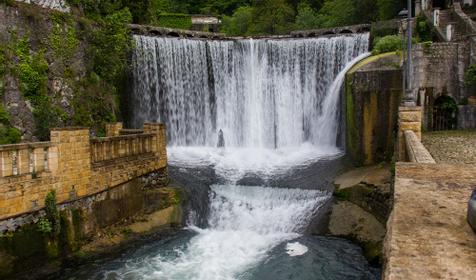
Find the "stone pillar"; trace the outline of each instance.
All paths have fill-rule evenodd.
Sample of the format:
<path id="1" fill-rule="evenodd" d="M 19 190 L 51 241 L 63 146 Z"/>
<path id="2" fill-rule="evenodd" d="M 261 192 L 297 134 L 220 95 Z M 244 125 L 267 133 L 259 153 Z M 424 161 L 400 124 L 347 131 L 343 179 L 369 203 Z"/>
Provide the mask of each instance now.
<path id="1" fill-rule="evenodd" d="M 58 182 L 55 187 L 58 202 L 61 202 L 85 196 L 90 194 L 91 160 L 91 151 L 90 144 L 89 129 L 85 128 L 64 128 L 60 129 L 53 129 L 51 132 L 51 142 L 54 147 L 54 154 L 57 158 L 57 166 L 52 167 L 53 171 L 55 169 Z"/>
<path id="2" fill-rule="evenodd" d="M 422 8 L 421 0 L 415 0 L 415 16 L 419 16 L 421 14 Z"/>
<path id="3" fill-rule="evenodd" d="M 422 108 L 418 106 L 410 107 L 404 107 L 399 107 L 398 122 L 398 136 L 397 143 L 398 141 L 397 151 L 398 161 L 406 161 L 406 152 L 404 131 L 409 130 L 414 131 L 419 141 L 421 141 L 421 128 L 422 112 Z"/>
<path id="4" fill-rule="evenodd" d="M 119 136 L 120 134 L 120 132 L 123 128 L 123 123 L 119 122 L 115 122 L 117 123 L 107 123 L 106 126 L 106 137 L 110 137 Z"/>
<path id="5" fill-rule="evenodd" d="M 164 124 L 156 123 L 145 123 L 143 127 L 144 133 L 152 133 L 157 135 L 154 139 L 154 152 L 159 158 L 158 165 L 159 163 L 159 168 L 165 167 L 167 164 L 167 157 L 166 144 L 167 140 L 166 133 L 166 128 Z"/>

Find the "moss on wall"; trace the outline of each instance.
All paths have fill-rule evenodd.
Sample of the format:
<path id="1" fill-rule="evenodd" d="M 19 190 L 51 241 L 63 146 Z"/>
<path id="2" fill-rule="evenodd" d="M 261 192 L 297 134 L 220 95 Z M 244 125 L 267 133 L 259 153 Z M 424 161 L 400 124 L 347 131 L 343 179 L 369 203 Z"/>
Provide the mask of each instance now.
<path id="1" fill-rule="evenodd" d="M 345 88 L 346 122 L 347 131 L 346 134 L 347 153 L 356 165 L 367 165 L 376 163 L 382 161 L 390 161 L 392 157 L 395 138 L 394 132 L 402 83 L 401 80 L 401 72 L 399 69 L 399 57 L 394 53 L 388 53 L 367 58 L 355 65 L 346 75 Z"/>
<path id="2" fill-rule="evenodd" d="M 123 246 L 131 238 L 137 237 L 137 234 L 147 234 L 147 232 L 134 232 L 135 237 L 127 227 L 128 223 L 132 223 L 136 220 L 143 222 L 145 217 L 149 214 L 155 217 L 149 228 L 154 229 L 154 222 L 162 225 L 176 226 L 182 219 L 182 211 L 181 206 L 183 199 L 182 191 L 178 188 L 166 187 L 144 188 L 145 182 L 142 178 L 137 178 L 122 185 L 92 197 L 84 199 L 59 207 L 63 210 L 58 211 L 59 231 L 55 234 L 53 230 L 54 226 L 50 226 L 50 231 L 44 231 L 39 224 L 46 217 L 52 214 L 36 218 L 36 222 L 24 225 L 12 232 L 7 232 L 0 235 L 0 263 L 8 263 L 9 265 L 0 266 L 0 277 L 13 276 L 21 278 L 25 275 L 44 275 L 58 270 L 65 262 L 74 257 L 91 258 L 95 256 L 94 252 L 100 254 L 107 253 L 109 244 L 112 249 L 117 249 L 117 242 L 101 243 L 103 247 L 91 249 L 90 243 L 98 237 L 98 233 L 119 229 L 123 236 Z M 163 215 L 158 212 L 166 210 L 169 215 Z M 84 254 L 84 247 L 88 248 L 88 254 Z M 43 266 L 45 271 L 40 270 Z"/>

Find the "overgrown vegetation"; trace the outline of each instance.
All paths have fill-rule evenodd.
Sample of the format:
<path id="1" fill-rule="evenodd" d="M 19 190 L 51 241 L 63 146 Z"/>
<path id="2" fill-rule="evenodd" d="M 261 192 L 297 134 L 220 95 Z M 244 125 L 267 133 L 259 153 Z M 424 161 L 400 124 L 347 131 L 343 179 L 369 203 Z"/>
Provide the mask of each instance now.
<path id="1" fill-rule="evenodd" d="M 61 231 L 60 216 L 56 203 L 56 193 L 53 189 L 52 191 L 48 192 L 45 199 L 45 217 L 41 218 L 37 223 L 38 230 L 43 233 L 49 234 L 52 239 L 54 239 L 58 237 Z"/>
<path id="2" fill-rule="evenodd" d="M 389 35 L 384 37 L 376 39 L 374 45 L 372 52 L 375 55 L 383 53 L 396 51 L 401 50 L 402 50 L 404 42 L 403 41 L 402 37 L 397 35 Z"/>
<path id="3" fill-rule="evenodd" d="M 476 85 L 476 64 L 471 64 L 468 68 L 465 74 L 465 84 L 468 86 L 472 86 Z"/>
<path id="4" fill-rule="evenodd" d="M 2 103 L 0 103 L 0 145 L 7 144 L 11 144 L 20 142 L 21 138 L 21 134 L 19 130 L 13 127 L 10 122 L 10 116 Z M 8 66 L 7 61 L 8 60 L 6 56 L 7 54 L 6 46 L 0 45 L 0 99 L 2 99 L 5 91 L 5 74 L 6 76 Z"/>
<path id="5" fill-rule="evenodd" d="M 69 3 L 76 7 L 88 17 L 96 20 L 125 8 L 129 9 L 134 23 L 159 25 L 167 27 L 184 28 L 191 28 L 190 14 L 209 14 L 217 16 L 223 19 L 222 31 L 230 35 L 279 34 L 286 33 L 295 29 L 310 29 L 343 25 L 348 25 L 395 18 L 398 13 L 407 3 L 403 0 L 265 0 L 147 0 L 107 0 L 103 1 L 83 0 L 68 0 Z"/>

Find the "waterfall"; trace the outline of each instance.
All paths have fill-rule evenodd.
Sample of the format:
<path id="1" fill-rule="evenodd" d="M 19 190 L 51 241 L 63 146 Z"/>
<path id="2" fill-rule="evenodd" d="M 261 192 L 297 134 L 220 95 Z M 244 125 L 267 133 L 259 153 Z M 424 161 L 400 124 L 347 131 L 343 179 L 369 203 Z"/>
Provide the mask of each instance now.
<path id="1" fill-rule="evenodd" d="M 213 41 L 173 38 L 134 36 L 135 46 L 133 63 L 134 91 L 132 96 L 133 124 L 138 127 L 145 121 L 164 122 L 167 126 L 169 146 L 217 146 L 219 130 L 223 130 L 223 137 L 226 147 L 244 147 L 277 149 L 297 146 L 307 143 L 317 146 L 336 146 L 339 106 L 339 102 L 326 102 L 332 84 L 339 72 L 356 57 L 366 52 L 368 48 L 368 33 L 326 38 L 284 39 L 252 39 Z M 333 129 L 322 129 L 324 125 Z"/>
<path id="2" fill-rule="evenodd" d="M 119 269 L 107 272 L 103 275 L 103 279 L 161 279 L 174 280 L 193 279 L 198 280 L 221 279 L 225 280 L 244 279 L 249 279 L 250 276 L 243 276 L 249 270 L 265 259 L 272 248 L 283 242 L 289 241 L 298 237 L 308 225 L 312 217 L 324 204 L 331 197 L 329 193 L 316 190 L 308 190 L 222 185 L 211 185 L 209 227 L 205 229 L 191 227 L 197 234 L 185 245 L 171 249 L 168 253 L 160 252 L 136 262 L 128 263 Z M 308 250 L 305 246 L 295 243 L 288 243 L 289 247 L 303 247 L 302 251 Z"/>

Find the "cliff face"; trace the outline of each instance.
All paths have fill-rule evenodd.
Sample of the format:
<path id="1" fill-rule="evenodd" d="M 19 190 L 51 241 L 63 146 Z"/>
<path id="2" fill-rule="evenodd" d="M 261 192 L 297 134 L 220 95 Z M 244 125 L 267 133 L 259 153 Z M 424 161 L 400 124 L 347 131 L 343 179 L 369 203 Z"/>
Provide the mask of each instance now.
<path id="1" fill-rule="evenodd" d="M 122 48 L 118 56 L 118 51 L 110 51 L 110 58 L 104 55 L 109 47 L 107 43 L 119 45 L 112 38 L 120 32 L 127 44 L 126 32 L 127 26 L 117 17 L 110 19 L 99 19 L 103 22 L 97 22 L 83 17 L 79 10 L 75 10 L 70 13 L 65 13 L 52 9 L 46 9 L 36 5 L 10 1 L 5 4 L 0 2 L 0 61 L 3 71 L 0 71 L 0 109 L 6 113 L 1 126 L 14 127 L 20 131 L 22 141 L 47 140 L 50 128 L 65 126 L 89 126 L 100 133 L 105 122 L 115 120 L 118 114 L 119 92 L 117 82 L 118 73 L 111 73 L 105 65 L 111 65 L 110 61 L 118 61 L 125 65 L 127 50 Z M 123 22 L 127 23 L 127 14 Z"/>

